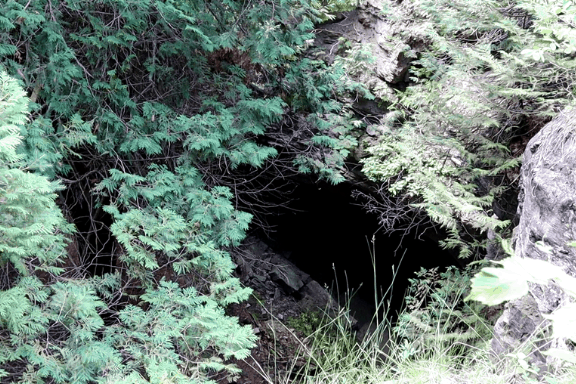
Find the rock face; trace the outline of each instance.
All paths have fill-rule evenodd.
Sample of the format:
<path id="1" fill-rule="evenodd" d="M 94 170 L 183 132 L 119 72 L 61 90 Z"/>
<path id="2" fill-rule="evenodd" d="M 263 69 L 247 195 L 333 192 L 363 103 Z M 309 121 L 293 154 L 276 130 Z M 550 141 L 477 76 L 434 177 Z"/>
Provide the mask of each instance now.
<path id="1" fill-rule="evenodd" d="M 515 231 L 515 251 L 522 256 L 548 260 L 564 268 L 571 276 L 576 276 L 576 248 L 569 246 L 567 243 L 576 239 L 576 178 L 574 177 L 576 168 L 576 109 L 563 113 L 543 128 L 528 144 L 524 157 L 524 163 L 522 169 L 522 187 L 519 198 L 519 206 L 520 222 Z M 553 248 L 552 254 L 547 254 L 539 250 L 535 244 L 539 240 Z M 549 302 L 543 310 L 548 311 L 557 307 Z"/>
<path id="2" fill-rule="evenodd" d="M 393 84 L 403 81 L 408 70 L 409 60 L 402 54 L 402 47 L 392 45 L 391 36 L 395 33 L 392 27 L 381 14 L 382 4 L 377 1 L 370 1 L 360 6 L 356 10 L 342 13 L 342 17 L 335 22 L 331 22 L 321 25 L 318 29 L 315 46 L 325 48 L 325 60 L 329 63 L 333 62 L 342 42 L 338 40 L 342 38 L 369 46 L 374 59 L 374 73 L 383 81 Z"/>
<path id="3" fill-rule="evenodd" d="M 243 283 L 252 288 L 259 294 L 267 309 L 280 319 L 284 318 L 295 317 L 306 311 L 325 310 L 329 309 L 337 310 L 338 307 L 327 290 L 288 260 L 288 255 L 280 255 L 262 241 L 254 237 L 250 237 L 244 241 L 243 247 L 238 249 L 235 258 L 240 270 L 240 278 Z"/>
<path id="4" fill-rule="evenodd" d="M 524 155 L 524 161 L 521 172 L 521 187 L 518 212 L 520 218 L 519 224 L 514 231 L 514 248 L 517 256 L 546 260 L 563 268 L 565 272 L 576 277 L 576 248 L 569 246 L 569 242 L 576 240 L 576 108 L 562 113 L 547 125 L 529 142 Z M 503 315 L 497 322 L 492 347 L 497 354 L 507 353 L 521 346 L 533 335 L 544 329 L 545 323 L 543 315 L 548 314 L 562 306 L 569 300 L 559 287 L 551 283 L 547 286 L 531 285 L 530 293 L 525 297 L 507 304 Z M 566 347 L 562 340 L 549 340 L 545 343 L 539 342 L 533 343 L 530 358 L 533 364 L 542 367 L 555 363 L 535 349 L 545 350 L 550 347 Z M 551 251 L 543 252 L 544 247 Z"/>
<path id="5" fill-rule="evenodd" d="M 321 58 L 330 64 L 334 62 L 338 56 L 345 56 L 342 51 L 346 40 L 368 51 L 371 57 L 365 64 L 367 66 L 357 71 L 350 69 L 350 74 L 363 84 L 379 99 L 392 99 L 396 96 L 389 86 L 404 81 L 408 72 L 410 61 L 403 53 L 404 46 L 399 45 L 392 37 L 397 33 L 391 23 L 386 20 L 382 13 L 383 2 L 375 0 L 364 1 L 355 11 L 343 12 L 337 20 L 320 25 L 316 31 L 315 47 L 319 48 Z M 376 103 L 363 106 L 361 101 L 356 107 L 367 108 L 366 112 L 376 115 L 383 113 Z"/>

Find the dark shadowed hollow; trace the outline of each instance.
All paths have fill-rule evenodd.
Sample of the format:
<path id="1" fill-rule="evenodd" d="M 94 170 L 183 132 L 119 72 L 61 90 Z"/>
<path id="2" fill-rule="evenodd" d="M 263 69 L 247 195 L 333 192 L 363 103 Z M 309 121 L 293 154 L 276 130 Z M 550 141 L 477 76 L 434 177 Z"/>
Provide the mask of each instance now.
<path id="1" fill-rule="evenodd" d="M 284 211 L 276 217 L 270 218 L 269 224 L 275 225 L 275 232 L 271 234 L 271 244 L 275 249 L 290 253 L 290 260 L 320 283 L 333 288 L 333 294 L 343 297 L 347 291 L 357 291 L 358 298 L 368 306 L 374 306 L 374 276 L 377 280 L 378 292 L 385 292 L 392 286 L 386 299 L 390 301 L 389 316 L 392 321 L 402 306 L 404 293 L 408 285 L 408 280 L 422 267 L 427 269 L 439 266 L 441 271 L 447 266 L 458 264 L 452 255 L 440 248 L 436 241 L 431 240 L 424 235 L 416 233 L 387 235 L 380 232 L 376 216 L 365 212 L 351 196 L 351 187 L 343 184 L 335 186 L 323 183 L 308 185 L 300 184 L 291 197 L 295 200 L 290 205 L 294 212 Z M 374 270 L 371 254 L 373 254 L 376 265 Z"/>

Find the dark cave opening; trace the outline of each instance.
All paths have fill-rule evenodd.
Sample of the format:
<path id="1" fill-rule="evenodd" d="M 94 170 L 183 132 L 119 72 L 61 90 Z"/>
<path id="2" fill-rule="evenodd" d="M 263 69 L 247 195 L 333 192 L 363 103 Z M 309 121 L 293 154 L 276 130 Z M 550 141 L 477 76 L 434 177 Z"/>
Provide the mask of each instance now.
<path id="1" fill-rule="evenodd" d="M 74 262 L 76 271 L 79 275 L 98 276 L 113 272 L 115 268 L 118 245 L 111 232 L 111 226 L 113 222 L 112 216 L 103 209 L 109 202 L 108 198 L 95 195 L 92 190 L 98 181 L 97 177 L 86 177 L 92 173 L 88 167 L 87 163 L 81 160 L 69 161 L 73 171 L 71 175 L 86 175 L 78 176 L 76 180 L 68 181 L 62 197 L 63 201 L 63 208 L 68 218 L 76 227 L 75 238 L 75 245 L 77 252 L 77 258 Z"/>
<path id="2" fill-rule="evenodd" d="M 357 292 L 355 301 L 372 308 L 371 316 L 375 309 L 374 282 L 375 275 L 379 294 L 385 292 L 392 286 L 385 299 L 389 303 L 388 316 L 393 321 L 402 307 L 409 279 L 422 267 L 426 269 L 437 267 L 442 271 L 448 266 L 461 264 L 450 253 L 440 248 L 436 241 L 421 233 L 395 233 L 388 235 L 379 230 L 379 224 L 375 215 L 367 213 L 352 196 L 353 186 L 344 184 L 335 186 L 325 183 L 299 184 L 291 196 L 293 200 L 290 204 L 291 211 L 282 211 L 267 221 L 275 228 L 268 241 L 273 248 L 289 253 L 291 261 L 321 284 L 330 287 L 335 295 L 344 298 L 347 292 Z M 375 261 L 374 267 L 372 255 Z"/>
<path id="3" fill-rule="evenodd" d="M 112 221 L 112 217 L 107 213 L 103 211 L 101 207 L 96 208 L 84 202 L 79 202 L 69 210 L 76 228 L 76 242 L 79 254 L 81 259 L 82 269 L 91 276 L 102 276 L 107 273 L 111 273 L 115 268 L 116 241 L 112 236 L 110 228 Z"/>

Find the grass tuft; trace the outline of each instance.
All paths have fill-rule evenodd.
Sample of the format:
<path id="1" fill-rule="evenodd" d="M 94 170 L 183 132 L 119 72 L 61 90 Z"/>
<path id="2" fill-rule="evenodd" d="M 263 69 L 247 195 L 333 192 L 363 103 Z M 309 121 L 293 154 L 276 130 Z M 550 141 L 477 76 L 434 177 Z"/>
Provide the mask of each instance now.
<path id="1" fill-rule="evenodd" d="M 274 379 L 262 372 L 263 376 L 269 384 L 476 384 L 541 383 L 555 384 L 576 383 L 576 368 L 565 367 L 537 376 L 527 362 L 512 358 L 520 353 L 497 358 L 490 352 L 490 340 L 492 336 L 492 325 L 476 312 L 477 308 L 463 308 L 464 285 L 458 285 L 452 290 L 446 290 L 446 283 L 451 277 L 445 274 L 441 285 L 430 294 L 431 299 L 419 307 L 407 306 L 399 316 L 397 324 L 391 324 L 387 316 L 375 317 L 367 332 L 361 338 L 351 325 L 350 300 L 335 314 L 328 311 L 309 314 L 293 322 L 305 336 L 300 338 L 300 347 L 293 359 L 293 363 L 286 372 L 274 375 Z M 407 332 L 407 326 L 415 325 L 411 333 Z M 376 308 L 383 308 L 384 303 L 381 299 Z M 433 282 L 425 278 L 427 285 Z M 453 300 L 444 300 L 451 296 Z M 310 320 L 315 324 L 306 324 Z M 416 286 L 422 282 L 415 281 Z"/>

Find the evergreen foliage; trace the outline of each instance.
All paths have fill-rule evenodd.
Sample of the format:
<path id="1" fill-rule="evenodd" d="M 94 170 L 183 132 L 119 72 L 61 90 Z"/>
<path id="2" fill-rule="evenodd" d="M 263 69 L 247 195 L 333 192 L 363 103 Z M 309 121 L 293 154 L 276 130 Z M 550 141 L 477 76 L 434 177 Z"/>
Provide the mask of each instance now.
<path id="1" fill-rule="evenodd" d="M 515 256 L 509 243 L 504 242 L 503 247 L 509 257 L 499 262 L 494 262 L 502 268 L 486 267 L 479 271 L 472 280 L 471 292 L 465 300 L 475 300 L 488 305 L 495 305 L 507 301 L 516 300 L 529 293 L 529 283 L 547 285 L 552 281 L 572 299 L 576 298 L 576 279 L 564 272 L 562 268 L 547 261 L 529 258 L 522 258 Z M 551 337 L 572 342 L 576 341 L 576 333 L 573 326 L 576 315 L 576 304 L 570 302 L 561 306 L 549 314 L 543 316 L 550 321 L 552 328 Z M 564 348 L 560 348 L 547 346 L 547 350 L 541 353 L 574 364 L 576 363 L 576 355 L 567 343 Z M 551 254 L 553 248 L 539 241 L 537 245 L 545 253 Z M 569 245 L 576 245 L 572 241 Z"/>
<path id="2" fill-rule="evenodd" d="M 252 2 L 237 1 L 109 0 L 35 1 L 13 0 L 0 3 L 0 198 L 0 262 L 2 283 L 0 294 L 0 373 L 7 382 L 106 383 L 209 383 L 217 372 L 232 378 L 240 371 L 228 360 L 245 358 L 256 341 L 251 329 L 226 313 L 227 305 L 245 300 L 251 292 L 232 276 L 235 266 L 227 250 L 241 242 L 254 215 L 240 210 L 237 202 L 261 192 L 258 182 L 248 181 L 263 168 L 293 174 L 298 171 L 313 172 L 335 183 L 341 181 L 343 162 L 355 141 L 349 134 L 351 117 L 334 96 L 351 88 L 341 82 L 343 70 L 300 57 L 314 37 L 311 31 L 322 15 L 319 5 L 303 0 Z M 279 149 L 269 137 L 291 140 L 285 130 L 296 115 L 305 125 L 305 133 L 283 159 L 275 160 Z M 64 218 L 78 225 L 77 231 Z"/>
<path id="3" fill-rule="evenodd" d="M 365 124 L 355 119 L 349 95 L 375 99 L 362 85 L 349 79 L 345 67 L 363 70 L 364 50 L 331 66 L 308 55 L 315 24 L 357 4 L 348 0 L 313 1 L 305 0 L 236 1 L 118 0 L 12 0 L 0 2 L 0 375 L 4 383 L 211 383 L 218 373 L 232 379 L 240 372 L 229 360 L 247 358 L 256 339 L 251 330 L 226 312 L 227 306 L 245 300 L 250 293 L 233 275 L 235 267 L 228 251 L 242 241 L 258 209 L 259 197 L 276 179 L 307 172 L 334 183 L 344 181 L 345 160 L 359 144 L 357 130 Z M 392 104 L 385 124 L 375 129 L 383 134 L 369 146 L 363 172 L 415 212 L 424 213 L 451 233 L 444 245 L 461 248 L 463 257 L 475 252 L 477 234 L 506 227 L 506 217 L 493 218 L 492 205 L 519 165 L 518 154 L 510 150 L 520 135 L 537 128 L 574 98 L 574 8 L 570 1 L 408 0 L 389 3 L 388 19 L 405 34 L 397 38 L 413 61 L 410 81 L 405 92 L 378 92 L 379 101 Z M 438 289 L 432 306 L 418 319 L 448 325 L 455 314 L 469 320 L 459 307 L 447 315 L 440 308 L 440 300 L 457 300 L 450 291 Z M 449 327 L 442 330 L 455 340 L 465 333 Z M 463 283 L 461 276 L 445 275 L 441 281 Z"/>
<path id="4" fill-rule="evenodd" d="M 464 303 L 463 299 L 470 292 L 470 276 L 473 272 L 473 267 L 468 267 L 463 272 L 452 266 L 444 272 L 438 272 L 438 268 L 427 270 L 422 269 L 417 273 L 415 278 L 409 279 L 410 285 L 405 295 L 405 307 L 393 329 L 393 333 L 404 358 L 419 359 L 425 359 L 433 353 L 438 348 L 453 356 L 464 356 L 471 353 L 477 348 L 484 348 L 487 342 L 492 336 L 490 328 L 480 314 L 481 307 L 476 303 Z"/>
<path id="5" fill-rule="evenodd" d="M 507 186 L 514 185 L 521 154 L 510 150 L 522 145 L 522 136 L 531 135 L 560 110 L 574 101 L 574 60 L 572 56 L 575 6 L 569 1 L 546 1 L 528 0 L 516 2 L 484 0 L 470 1 L 443 1 L 413 0 L 398 4 L 388 3 L 386 14 L 395 29 L 402 31 L 396 43 L 405 47 L 404 55 L 413 59 L 409 85 L 405 91 L 390 99 L 391 109 L 384 124 L 377 128 L 382 132 L 378 142 L 368 148 L 370 156 L 364 160 L 364 171 L 371 179 L 383 182 L 390 193 L 412 208 L 410 215 L 421 211 L 448 231 L 449 236 L 443 245 L 461 248 L 461 256 L 466 257 L 476 253 L 479 245 L 470 236 L 492 230 L 498 232 L 507 226 L 507 216 L 493 208 L 494 201 L 506 191 Z"/>
<path id="6" fill-rule="evenodd" d="M 20 151 L 22 140 L 21 134 L 27 121 L 27 112 L 28 104 L 25 94 L 14 79 L 10 78 L 5 71 L 0 71 L 0 78 L 0 266 L 6 270 L 9 264 L 23 276 L 27 276 L 36 271 L 59 272 L 54 264 L 64 256 L 64 233 L 71 231 L 55 203 L 56 192 L 61 188 L 60 184 L 31 171 L 33 160 Z M 16 282 L 11 279 L 4 285 L 11 286 Z"/>

